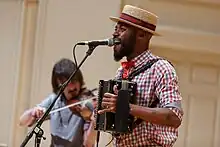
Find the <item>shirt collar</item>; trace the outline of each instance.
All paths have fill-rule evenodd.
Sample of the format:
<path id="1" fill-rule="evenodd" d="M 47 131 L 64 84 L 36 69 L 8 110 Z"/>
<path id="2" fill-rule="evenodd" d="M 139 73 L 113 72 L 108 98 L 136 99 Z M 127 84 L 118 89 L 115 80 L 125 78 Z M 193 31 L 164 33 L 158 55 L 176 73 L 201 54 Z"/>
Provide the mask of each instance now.
<path id="1" fill-rule="evenodd" d="M 132 59 L 132 60 L 134 63 L 135 64 L 134 67 L 135 68 L 143 64 L 144 63 L 145 63 L 150 60 L 155 58 L 155 56 L 153 56 L 153 54 L 148 50 L 146 51 L 145 51 L 139 55 Z"/>

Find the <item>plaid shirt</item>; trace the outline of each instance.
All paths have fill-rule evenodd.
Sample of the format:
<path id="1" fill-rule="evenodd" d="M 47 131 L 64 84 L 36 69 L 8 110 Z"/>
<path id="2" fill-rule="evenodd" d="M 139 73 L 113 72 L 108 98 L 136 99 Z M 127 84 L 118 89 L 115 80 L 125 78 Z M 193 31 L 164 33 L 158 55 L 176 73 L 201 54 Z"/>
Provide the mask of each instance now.
<path id="1" fill-rule="evenodd" d="M 152 67 L 141 73 L 135 77 L 134 77 L 132 81 L 137 83 L 137 104 L 141 106 L 148 107 L 158 98 L 159 100 L 157 107 L 162 108 L 174 102 L 180 102 L 182 98 L 181 97 L 178 88 L 178 81 L 176 73 L 173 67 L 168 61 L 164 60 L 159 60 L 151 66 Z M 128 134 L 124 134 L 116 137 L 114 143 L 118 147 L 144 147 L 148 146 L 153 147 L 170 147 L 174 144 L 177 139 L 178 135 L 178 131 L 176 128 L 154 124 L 147 122 L 143 122 L 134 129 L 132 133 Z M 140 67 L 149 60 L 158 58 L 160 57 L 154 56 L 150 51 L 146 51 L 132 60 L 135 64 L 134 68 Z M 183 114 L 182 109 L 177 107 L 167 107 L 171 110 L 177 115 L 180 120 L 182 120 Z M 122 67 L 120 67 L 117 72 L 116 77 L 118 79 L 122 76 Z"/>

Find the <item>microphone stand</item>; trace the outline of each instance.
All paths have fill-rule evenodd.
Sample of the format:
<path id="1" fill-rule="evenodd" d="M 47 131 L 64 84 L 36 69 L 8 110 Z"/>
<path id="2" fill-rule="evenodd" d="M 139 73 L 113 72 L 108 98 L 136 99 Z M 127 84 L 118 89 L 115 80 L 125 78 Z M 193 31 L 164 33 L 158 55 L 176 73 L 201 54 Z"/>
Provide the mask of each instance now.
<path id="1" fill-rule="evenodd" d="M 35 147 L 40 147 L 41 139 L 43 138 L 44 140 L 47 138 L 43 137 L 44 132 L 41 128 L 42 123 L 43 123 L 49 114 L 53 107 L 56 101 L 60 96 L 63 92 L 65 88 L 72 79 L 76 74 L 82 65 L 88 57 L 89 56 L 91 55 L 94 50 L 98 45 L 89 45 L 88 44 L 89 48 L 87 51 L 85 56 L 79 65 L 80 66 L 77 66 L 76 70 L 75 70 L 64 84 L 62 84 L 61 88 L 60 88 L 58 93 L 56 97 L 48 108 L 43 115 L 36 123 L 34 126 L 29 132 L 25 138 L 20 146 L 21 147 L 25 147 L 25 146 L 34 134 L 35 134 Z M 76 45 L 82 45 L 78 43 L 77 43 Z"/>

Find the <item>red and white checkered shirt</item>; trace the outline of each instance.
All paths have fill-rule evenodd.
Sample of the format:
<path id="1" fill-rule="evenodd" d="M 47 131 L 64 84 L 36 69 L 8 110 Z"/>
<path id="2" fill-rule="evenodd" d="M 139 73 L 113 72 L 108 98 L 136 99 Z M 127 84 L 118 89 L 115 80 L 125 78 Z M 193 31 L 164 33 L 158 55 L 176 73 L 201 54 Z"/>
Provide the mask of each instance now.
<path id="1" fill-rule="evenodd" d="M 135 77 L 134 77 L 132 81 L 137 83 L 137 104 L 148 108 L 157 97 L 159 100 L 157 107 L 161 108 L 165 107 L 170 104 L 177 102 L 181 102 L 181 96 L 179 92 L 177 75 L 173 67 L 168 61 L 164 60 L 159 60 L 153 64 L 150 68 L 141 73 Z M 114 144 L 118 147 L 170 147 L 174 144 L 177 139 L 178 135 L 178 131 L 176 128 L 154 124 L 147 122 L 143 122 L 134 129 L 132 133 L 128 134 L 124 134 L 116 137 Z M 146 51 L 132 60 L 135 62 L 135 67 L 140 67 L 145 63 L 150 60 L 159 58 L 161 57 L 154 56 L 150 51 Z M 183 113 L 182 109 L 177 107 L 169 107 L 178 117 L 182 122 Z M 120 78 L 122 73 L 122 66 L 117 70 L 116 78 Z"/>

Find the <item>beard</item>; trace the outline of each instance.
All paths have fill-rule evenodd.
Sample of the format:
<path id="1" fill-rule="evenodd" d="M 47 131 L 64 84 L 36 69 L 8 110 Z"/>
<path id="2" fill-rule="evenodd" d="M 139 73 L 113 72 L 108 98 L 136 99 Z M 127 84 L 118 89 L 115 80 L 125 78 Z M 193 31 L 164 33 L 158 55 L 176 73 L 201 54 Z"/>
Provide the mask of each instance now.
<path id="1" fill-rule="evenodd" d="M 133 31 L 129 33 L 127 37 L 126 37 L 122 40 L 120 45 L 118 45 L 114 46 L 114 52 L 113 57 L 114 55 L 114 59 L 117 63 L 119 61 L 124 57 L 128 57 L 133 53 L 136 42 L 136 35 L 135 31 Z"/>

